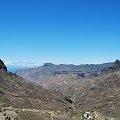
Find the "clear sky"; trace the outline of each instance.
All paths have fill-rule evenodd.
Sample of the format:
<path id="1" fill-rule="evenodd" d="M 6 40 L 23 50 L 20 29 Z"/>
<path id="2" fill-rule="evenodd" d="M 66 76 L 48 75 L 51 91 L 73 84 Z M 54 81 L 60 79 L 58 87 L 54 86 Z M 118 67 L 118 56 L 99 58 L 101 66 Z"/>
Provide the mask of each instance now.
<path id="1" fill-rule="evenodd" d="M 116 59 L 120 59 L 120 0 L 0 0 L 0 58 L 10 64 L 19 63 L 26 63 L 33 64 L 31 63 L 40 64 L 46 62 L 50 62 L 58 64 L 61 63 L 69 64 L 71 63 L 75 64 L 94 63 L 100 63 L 112 61 Z"/>

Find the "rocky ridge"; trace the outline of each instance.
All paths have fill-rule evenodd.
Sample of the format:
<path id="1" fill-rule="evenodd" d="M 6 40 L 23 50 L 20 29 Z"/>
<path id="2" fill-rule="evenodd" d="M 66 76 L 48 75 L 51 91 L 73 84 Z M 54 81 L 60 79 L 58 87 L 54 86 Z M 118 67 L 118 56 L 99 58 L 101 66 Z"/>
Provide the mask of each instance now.
<path id="1" fill-rule="evenodd" d="M 106 74 L 120 70 L 120 61 L 118 60 L 116 60 L 111 67 L 104 68 L 101 72 L 101 74 Z"/>
<path id="2" fill-rule="evenodd" d="M 111 67 L 113 63 L 109 63 L 94 65 L 95 64 L 87 65 L 89 64 L 83 65 L 72 65 L 74 64 L 67 65 L 63 64 L 57 65 L 50 63 L 46 63 L 42 66 L 37 68 L 35 68 L 24 70 L 17 71 L 16 74 L 24 78 L 40 84 L 45 81 L 49 80 L 50 78 L 62 76 L 66 76 L 73 75 L 85 78 L 90 77 L 97 76 L 101 73 L 100 72 L 103 68 L 110 67 Z"/>

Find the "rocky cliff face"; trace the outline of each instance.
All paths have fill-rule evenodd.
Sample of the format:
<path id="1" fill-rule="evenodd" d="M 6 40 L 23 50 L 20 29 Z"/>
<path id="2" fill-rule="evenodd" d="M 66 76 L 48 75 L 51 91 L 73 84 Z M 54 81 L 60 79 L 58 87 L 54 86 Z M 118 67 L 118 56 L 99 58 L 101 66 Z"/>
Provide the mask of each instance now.
<path id="1" fill-rule="evenodd" d="M 3 69 L 7 71 L 7 68 L 2 60 L 0 58 L 0 69 Z"/>

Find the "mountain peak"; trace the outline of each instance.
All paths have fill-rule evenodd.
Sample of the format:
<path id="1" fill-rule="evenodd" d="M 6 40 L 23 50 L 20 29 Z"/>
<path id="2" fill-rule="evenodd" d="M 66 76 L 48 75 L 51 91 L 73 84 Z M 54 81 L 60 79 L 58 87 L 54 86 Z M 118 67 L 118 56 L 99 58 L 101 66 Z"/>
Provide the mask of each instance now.
<path id="1" fill-rule="evenodd" d="M 118 60 L 116 60 L 113 65 L 114 68 L 120 68 L 120 61 Z"/>
<path id="2" fill-rule="evenodd" d="M 113 64 L 111 67 L 104 68 L 101 72 L 101 74 L 106 74 L 120 70 L 120 61 L 117 59 Z"/>
<path id="3" fill-rule="evenodd" d="M 0 69 L 3 69 L 7 71 L 7 68 L 3 61 L 0 59 Z"/>
<path id="4" fill-rule="evenodd" d="M 44 63 L 44 66 L 50 66 L 51 67 L 55 65 L 51 63 L 50 63 Z"/>

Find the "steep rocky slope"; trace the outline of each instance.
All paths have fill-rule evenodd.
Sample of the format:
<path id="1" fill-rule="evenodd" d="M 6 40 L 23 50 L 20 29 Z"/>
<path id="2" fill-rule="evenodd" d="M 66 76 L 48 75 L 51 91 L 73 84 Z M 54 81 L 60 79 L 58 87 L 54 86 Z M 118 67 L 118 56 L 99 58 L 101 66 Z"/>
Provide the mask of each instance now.
<path id="1" fill-rule="evenodd" d="M 115 71 L 117 72 L 111 73 L 97 77 L 93 79 L 86 79 L 85 82 L 79 84 L 79 87 L 76 87 L 75 98 L 75 105 L 78 109 L 82 109 L 86 111 L 86 110 L 91 111 L 96 111 L 105 115 L 111 117 L 115 118 L 119 120 L 120 118 L 120 85 L 120 71 Z"/>
<path id="2" fill-rule="evenodd" d="M 69 118 L 66 112 L 65 112 L 69 107 L 69 105 L 67 101 L 61 96 L 57 94 L 46 90 L 41 87 L 41 86 L 33 84 L 34 83 L 26 82 L 24 79 L 17 76 L 7 71 L 7 69 L 2 60 L 0 60 L 0 118 L 4 120 L 6 118 L 6 120 L 8 119 L 12 119 L 12 117 L 15 117 L 15 120 L 38 120 L 39 117 L 39 120 L 47 120 L 51 119 L 58 120 L 58 116 L 60 120 L 63 119 L 60 117 Z M 30 117 L 31 115 L 35 117 Z M 18 115 L 20 117 L 17 117 Z M 11 117 L 9 118 L 7 118 L 7 117 Z M 17 113 L 17 116 L 16 115 Z"/>
<path id="3" fill-rule="evenodd" d="M 2 60 L 0 58 L 0 69 L 2 69 L 6 71 L 7 71 L 7 68 Z"/>

